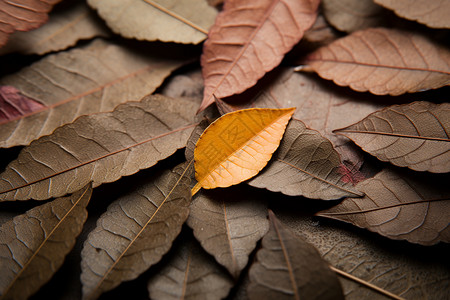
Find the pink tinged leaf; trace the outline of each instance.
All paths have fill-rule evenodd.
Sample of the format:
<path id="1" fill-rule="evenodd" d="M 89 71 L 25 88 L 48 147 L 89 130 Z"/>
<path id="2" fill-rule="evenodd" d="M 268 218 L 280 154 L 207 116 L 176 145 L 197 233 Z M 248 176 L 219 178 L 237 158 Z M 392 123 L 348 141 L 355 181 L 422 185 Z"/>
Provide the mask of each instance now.
<path id="1" fill-rule="evenodd" d="M 45 107 L 43 104 L 36 100 L 21 94 L 19 90 L 12 86 L 0 86 L 0 124 L 9 122 L 7 121 L 13 120 L 20 116 L 23 116 L 28 114 L 39 110 Z"/>

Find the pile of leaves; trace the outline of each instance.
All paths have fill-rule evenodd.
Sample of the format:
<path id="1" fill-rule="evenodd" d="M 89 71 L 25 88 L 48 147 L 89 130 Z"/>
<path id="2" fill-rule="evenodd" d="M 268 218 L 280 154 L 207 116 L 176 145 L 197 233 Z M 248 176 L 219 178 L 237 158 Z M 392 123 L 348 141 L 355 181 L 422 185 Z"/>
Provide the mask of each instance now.
<path id="1" fill-rule="evenodd" d="M 448 101 L 450 78 L 449 24 L 450 4 L 445 1 L 333 0 L 241 0 L 215 1 L 197 0 L 79 0 L 0 0 L 0 157 L 0 299 L 46 298 L 59 299 L 135 298 L 168 299 L 386 299 L 447 299 L 449 294 L 450 188 L 450 106 Z"/>

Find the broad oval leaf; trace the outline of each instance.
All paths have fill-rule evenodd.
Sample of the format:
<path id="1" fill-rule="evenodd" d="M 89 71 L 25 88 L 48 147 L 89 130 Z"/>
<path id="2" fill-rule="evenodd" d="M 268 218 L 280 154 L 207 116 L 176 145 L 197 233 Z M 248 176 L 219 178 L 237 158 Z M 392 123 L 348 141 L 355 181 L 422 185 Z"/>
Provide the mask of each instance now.
<path id="1" fill-rule="evenodd" d="M 74 246 L 76 237 L 81 233 L 83 225 L 87 218 L 87 212 L 86 207 L 89 202 L 92 191 L 91 185 L 89 184 L 82 189 L 67 197 L 57 199 L 53 201 L 36 207 L 3 224 L 0 228 L 0 267 L 1 271 L 0 282 L 0 299 L 26 299 L 44 285 L 62 265 L 66 256 Z"/>
<path id="2" fill-rule="evenodd" d="M 262 241 L 262 247 L 256 254 L 257 260 L 251 267 L 249 272 L 250 282 L 247 291 L 249 298 L 257 300 L 262 299 L 344 299 L 343 293 L 337 277 L 330 269 L 327 262 L 323 260 L 315 248 L 311 245 L 282 225 L 271 211 L 269 212 L 270 224 L 270 228 L 268 232 L 264 237 Z"/>
<path id="3" fill-rule="evenodd" d="M 247 109 L 229 113 L 219 118 L 208 127 L 197 142 L 194 153 L 195 163 L 195 176 L 198 182 L 193 190 L 193 195 L 201 188 L 210 189 L 218 187 L 226 187 L 237 184 L 254 176 L 267 164 L 273 153 L 278 147 L 286 126 L 296 108 L 286 109 Z"/>
<path id="4" fill-rule="evenodd" d="M 202 110 L 214 102 L 214 97 L 222 98 L 242 92 L 253 85 L 267 72 L 271 70 L 279 64 L 284 56 L 302 37 L 305 31 L 311 27 L 316 19 L 318 0 L 265 0 L 259 1 L 245 0 L 243 1 L 227 1 L 224 5 L 224 9 L 218 16 L 214 25 L 209 32 L 208 38 L 205 42 L 201 59 L 202 69 L 205 85 L 203 101 L 199 110 Z"/>
<path id="5" fill-rule="evenodd" d="M 259 198 L 258 199 L 250 192 L 240 187 L 239 192 L 235 189 L 229 189 L 222 191 L 204 191 L 196 196 L 191 205 L 191 211 L 187 223 L 194 230 L 194 235 L 206 251 L 215 257 L 215 258 L 221 265 L 225 266 L 232 276 L 236 279 L 247 264 L 249 255 L 255 248 L 257 243 L 264 235 L 268 231 L 267 212 L 267 202 Z M 235 194 L 241 195 L 240 199 L 236 199 Z"/>
<path id="6" fill-rule="evenodd" d="M 52 133 L 57 127 L 70 122 L 82 115 L 100 112 L 110 111 L 120 104 L 132 100 L 136 101 L 153 92 L 172 71 L 182 65 L 186 60 L 177 55 L 167 58 L 161 51 L 171 52 L 167 49 L 145 47 L 142 51 L 129 47 L 121 46 L 97 39 L 86 47 L 51 55 L 17 73 L 0 79 L 0 85 L 10 85 L 16 87 L 24 96 L 34 99 L 45 106 L 16 117 L 12 120 L 0 121 L 0 147 L 9 147 L 19 145 L 26 145 L 36 138 Z"/>
<path id="7" fill-rule="evenodd" d="M 409 92 L 415 92 L 438 88 L 450 84 L 450 51 L 425 37 L 416 33 L 384 28 L 371 28 L 355 32 L 315 51 L 306 58 L 305 62 L 311 67 L 322 77 L 326 79 L 332 79 L 337 85 L 348 86 L 357 91 L 367 91 L 379 95 L 389 94 L 398 95 Z"/>
<path id="8" fill-rule="evenodd" d="M 178 166 L 171 171 L 166 171 L 153 177 L 110 205 L 107 210 L 97 221 L 97 226 L 89 235 L 84 245 L 81 265 L 82 269 L 81 280 L 83 284 L 83 299 L 96 299 L 104 292 L 112 289 L 122 282 L 134 279 L 160 260 L 163 255 L 170 249 L 173 241 L 179 234 L 182 226 L 189 214 L 189 204 L 191 199 L 190 188 L 192 169 L 192 163 L 186 163 Z"/>
<path id="9" fill-rule="evenodd" d="M 450 103 L 436 104 L 422 101 L 408 104 L 391 106 L 371 114 L 359 122 L 344 128 L 334 131 L 351 139 L 363 149 L 383 161 L 388 161 L 398 166 L 407 167 L 417 171 L 428 171 L 438 173 L 450 172 Z"/>
<path id="10" fill-rule="evenodd" d="M 357 188 L 366 194 L 363 198 L 355 199 L 348 198 L 339 204 L 327 210 L 321 212 L 317 215 L 352 223 L 357 226 L 368 229 L 393 239 L 405 239 L 411 242 L 426 245 L 436 244 L 440 241 L 450 242 L 450 193 L 448 187 L 449 177 L 445 175 L 424 176 L 420 173 L 400 173 L 389 169 L 385 169 L 374 177 L 358 183 Z"/>
<path id="11" fill-rule="evenodd" d="M 412 1 L 406 0 L 374 0 L 374 2 L 394 11 L 399 16 L 410 20 L 414 20 L 433 28 L 450 28 L 450 20 L 448 16 L 450 15 L 450 1 L 439 1 L 417 0 Z"/>
<path id="12" fill-rule="evenodd" d="M 363 195 L 356 190 L 341 171 L 341 163 L 339 155 L 333 147 L 330 141 L 320 135 L 320 133 L 314 130 L 306 128 L 303 122 L 293 119 L 288 126 L 284 137 L 270 164 L 253 179 L 248 184 L 260 188 L 265 188 L 277 192 L 281 192 L 287 195 L 296 196 L 302 195 L 309 198 L 328 200 L 344 197 L 355 197 Z"/>
<path id="13" fill-rule="evenodd" d="M 217 13 L 216 9 L 208 5 L 205 0 L 99 0 L 88 0 L 88 4 L 97 10 L 100 16 L 104 19 L 114 32 L 121 34 L 125 37 L 151 41 L 160 40 L 164 42 L 172 42 L 197 44 L 201 42 L 206 38 L 209 27 L 213 24 Z"/>
<path id="14" fill-rule="evenodd" d="M 195 125 L 192 120 L 195 114 L 195 104 L 188 101 L 180 100 L 157 95 L 152 95 L 144 98 L 139 102 L 130 102 L 119 106 L 112 112 L 95 114 L 78 118 L 75 122 L 58 128 L 52 135 L 43 137 L 35 141 L 21 151 L 17 159 L 9 164 L 4 172 L 0 176 L 0 200 L 9 200 L 44 199 L 63 195 L 74 191 L 93 180 L 93 188 L 103 183 L 115 181 L 121 177 L 135 173 L 141 169 L 150 167 L 159 161 L 171 155 L 178 149 L 184 147 L 189 136 Z"/>

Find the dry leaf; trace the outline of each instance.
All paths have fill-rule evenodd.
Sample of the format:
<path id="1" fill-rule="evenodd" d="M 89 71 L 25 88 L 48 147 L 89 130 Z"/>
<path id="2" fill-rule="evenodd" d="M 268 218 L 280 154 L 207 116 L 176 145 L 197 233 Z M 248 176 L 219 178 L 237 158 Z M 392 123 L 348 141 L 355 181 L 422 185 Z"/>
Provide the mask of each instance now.
<path id="1" fill-rule="evenodd" d="M 374 177 L 359 183 L 356 187 L 366 194 L 363 198 L 355 199 L 348 198 L 336 206 L 322 212 L 317 215 L 345 221 L 370 230 L 393 239 L 405 239 L 411 242 L 426 245 L 436 244 L 440 241 L 450 242 L 450 195 L 448 187 L 449 176 L 433 176 L 429 174 L 411 173 L 407 175 L 387 169 L 381 172 Z"/>
<path id="2" fill-rule="evenodd" d="M 33 142 L 27 147 L 23 149 L 16 160 L 10 163 L 4 172 L 0 176 L 0 200 L 44 199 L 60 196 L 74 191 L 93 180 L 93 188 L 103 183 L 115 181 L 123 176 L 130 175 L 144 168 L 148 168 L 163 159 L 173 154 L 176 150 L 185 146 L 188 138 L 195 125 L 192 120 L 194 118 L 196 105 L 190 102 L 157 95 L 152 95 L 144 98 L 139 102 L 130 102 L 120 105 L 112 112 L 95 114 L 88 116 L 82 116 L 72 123 L 59 128 L 50 136 L 45 136 Z"/>
<path id="3" fill-rule="evenodd" d="M 35 111 L 43 109 L 45 106 L 37 100 L 22 95 L 19 90 L 12 86 L 0 86 L 0 124 L 5 123 L 31 113 Z"/>
<path id="4" fill-rule="evenodd" d="M 62 50 L 74 45 L 78 40 L 91 38 L 101 36 L 106 36 L 110 34 L 92 10 L 90 10 L 86 3 L 78 0 L 62 8 L 57 9 L 50 13 L 49 18 L 49 22 L 37 29 L 27 32 L 16 32 L 10 36 L 7 44 L 0 49 L 1 54 L 13 52 L 19 52 L 25 54 L 44 54 L 50 52 Z"/>
<path id="5" fill-rule="evenodd" d="M 309 198 L 328 200 L 344 197 L 355 197 L 362 195 L 346 180 L 344 175 L 340 170 L 341 163 L 339 155 L 328 140 L 322 136 L 317 131 L 307 128 L 301 121 L 295 120 L 291 120 L 278 150 L 275 154 L 270 164 L 253 179 L 248 184 L 260 188 L 265 188 L 272 191 L 281 192 L 287 195 L 296 196 L 302 195 Z"/>
<path id="6" fill-rule="evenodd" d="M 201 188 L 210 189 L 218 187 L 226 187 L 237 184 L 254 176 L 267 164 L 273 153 L 277 149 L 287 124 L 296 108 L 286 109 L 248 109 L 227 114 L 218 119 L 208 127 L 197 142 L 194 154 L 195 162 L 195 177 L 198 182 L 193 189 L 193 195 Z"/>
<path id="7" fill-rule="evenodd" d="M 164 42 L 190 43 L 197 44 L 201 42 L 206 38 L 209 27 L 214 23 L 217 11 L 204 0 L 88 0 L 88 4 L 97 10 L 99 14 L 113 31 L 125 37 L 151 41 L 160 40 Z"/>
<path id="8" fill-rule="evenodd" d="M 193 230 L 195 236 L 201 243 L 203 248 L 209 253 L 214 256 L 219 263 L 227 268 L 231 275 L 237 279 L 247 264 L 249 256 L 256 246 L 256 244 L 264 235 L 268 231 L 267 212 L 267 202 L 260 198 L 256 198 L 253 193 L 240 187 L 239 191 L 233 189 L 229 189 L 222 191 L 207 191 L 202 192 L 196 196 L 191 205 L 191 211 L 187 223 Z M 237 193 L 241 196 L 237 200 Z"/>
<path id="9" fill-rule="evenodd" d="M 182 226 L 189 214 L 190 192 L 190 183 L 192 170 L 192 164 L 186 163 L 176 167 L 173 171 L 166 171 L 149 179 L 146 183 L 142 184 L 133 191 L 113 202 L 108 209 L 97 221 L 97 226 L 89 235 L 84 245 L 81 265 L 82 269 L 81 280 L 83 284 L 83 299 L 96 299 L 104 292 L 112 289 L 122 282 L 134 279 L 160 260 L 163 255 L 170 249 L 173 241 L 179 234 Z"/>
<path id="10" fill-rule="evenodd" d="M 245 1 L 229 1 L 224 4 L 224 9 L 218 16 L 214 25 L 211 29 L 205 42 L 201 60 L 203 76 L 205 81 L 205 87 L 203 100 L 199 110 L 202 110 L 214 102 L 214 97 L 223 98 L 243 91 L 252 86 L 267 72 L 271 70 L 279 64 L 284 56 L 301 38 L 306 30 L 314 23 L 319 0 L 285 0 L 279 1 L 273 0 Z"/>
<path id="11" fill-rule="evenodd" d="M 53 7 L 57 3 L 62 0 L 16 0 L 12 1 L 6 0 L 0 0 L 0 47 L 6 44 L 9 35 L 15 31 L 28 31 L 37 28 L 46 22 L 48 18 L 47 14 Z"/>
<path id="12" fill-rule="evenodd" d="M 301 238 L 282 225 L 271 211 L 269 212 L 270 224 L 270 229 L 262 241 L 262 248 L 257 253 L 257 261 L 251 267 L 249 273 L 250 279 L 250 283 L 247 289 L 249 299 L 322 299 L 344 299 L 343 293 L 337 277 L 329 268 L 328 263 L 323 260 L 320 255 L 314 247 L 307 243 Z"/>
<path id="13" fill-rule="evenodd" d="M 97 40 L 86 47 L 48 56 L 29 67 L 24 69 L 16 74 L 5 77 L 0 80 L 0 85 L 11 85 L 15 87 L 25 96 L 41 103 L 44 107 L 26 114 L 18 116 L 13 120 L 0 122 L 0 147 L 9 147 L 19 145 L 26 145 L 38 137 L 49 134 L 59 126 L 73 121 L 77 116 L 99 112 L 110 111 L 119 104 L 132 100 L 139 100 L 144 96 L 153 92 L 172 71 L 187 61 L 176 55 L 166 59 L 161 54 L 162 49 L 145 47 L 141 50 L 115 45 L 105 41 Z M 170 51 L 164 47 L 164 51 Z"/>
<path id="14" fill-rule="evenodd" d="M 416 0 L 412 1 L 404 0 L 373 0 L 377 3 L 393 11 L 399 16 L 410 20 L 414 20 L 433 28 L 450 28 L 450 21 L 449 17 L 450 13 L 450 2 L 446 0 L 431 1 L 425 0 Z"/>
<path id="15" fill-rule="evenodd" d="M 190 234 L 188 239 L 181 240 L 182 244 L 178 244 L 171 252 L 163 268 L 150 279 L 148 285 L 149 295 L 149 299 L 157 299 L 176 300 L 180 299 L 193 300 L 217 300 L 225 298 L 233 285 L 231 278 L 199 245 Z"/>
<path id="16" fill-rule="evenodd" d="M 62 265 L 66 256 L 74 246 L 76 237 L 81 233 L 83 225 L 87 218 L 87 212 L 86 207 L 91 197 L 92 189 L 90 184 L 68 197 L 57 199 L 29 210 L 25 214 L 17 216 L 12 220 L 3 224 L 0 229 L 0 299 L 27 299 L 49 280 Z"/>
<path id="17" fill-rule="evenodd" d="M 348 86 L 357 91 L 367 91 L 379 95 L 389 94 L 398 95 L 408 92 L 415 92 L 438 88 L 450 84 L 450 53 L 448 49 L 417 33 L 400 31 L 396 29 L 371 28 L 355 32 L 350 35 L 337 40 L 329 45 L 321 48 L 308 56 L 305 61 L 310 66 L 322 77 L 326 79 L 332 79 L 337 85 Z"/>
<path id="18" fill-rule="evenodd" d="M 322 14 L 318 14 L 314 24 L 305 32 L 301 43 L 308 42 L 315 46 L 322 46 L 330 43 L 339 37 L 337 33 L 327 22 Z"/>
<path id="19" fill-rule="evenodd" d="M 383 161 L 388 161 L 398 166 L 407 167 L 419 171 L 428 171 L 438 173 L 450 172 L 450 103 L 436 104 L 422 101 L 408 104 L 391 106 L 371 114 L 357 123 L 335 131 L 350 138 L 366 151 Z"/>

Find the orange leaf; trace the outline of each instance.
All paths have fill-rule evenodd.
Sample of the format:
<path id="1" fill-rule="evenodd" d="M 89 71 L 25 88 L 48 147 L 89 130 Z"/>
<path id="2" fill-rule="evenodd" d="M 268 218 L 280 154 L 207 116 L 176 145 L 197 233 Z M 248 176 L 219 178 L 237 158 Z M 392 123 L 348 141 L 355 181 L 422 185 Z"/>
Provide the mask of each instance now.
<path id="1" fill-rule="evenodd" d="M 193 196 L 201 187 L 208 189 L 219 187 L 226 187 L 237 184 L 254 176 L 267 164 L 273 153 L 278 147 L 288 122 L 296 108 L 278 109 L 262 109 L 254 108 L 233 112 L 225 115 L 218 119 L 209 126 L 201 136 L 196 145 L 194 153 L 196 176 L 198 182 L 192 191 Z"/>

